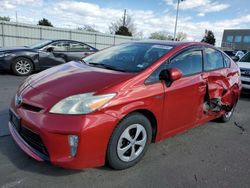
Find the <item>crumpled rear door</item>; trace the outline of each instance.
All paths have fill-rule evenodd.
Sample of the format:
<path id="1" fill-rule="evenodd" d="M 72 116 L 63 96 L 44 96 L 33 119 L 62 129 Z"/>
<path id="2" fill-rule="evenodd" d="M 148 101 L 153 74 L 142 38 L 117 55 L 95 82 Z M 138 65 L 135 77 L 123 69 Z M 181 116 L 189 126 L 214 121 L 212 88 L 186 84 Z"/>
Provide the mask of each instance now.
<path id="1" fill-rule="evenodd" d="M 238 96 L 238 89 L 232 86 L 230 82 L 230 77 L 227 73 L 227 69 L 219 69 L 221 70 L 210 71 L 212 72 L 203 73 L 202 77 L 206 82 L 207 86 L 206 87 L 206 94 L 204 100 L 204 111 L 209 114 L 210 113 L 217 113 L 223 111 L 230 111 L 233 107 Z"/>

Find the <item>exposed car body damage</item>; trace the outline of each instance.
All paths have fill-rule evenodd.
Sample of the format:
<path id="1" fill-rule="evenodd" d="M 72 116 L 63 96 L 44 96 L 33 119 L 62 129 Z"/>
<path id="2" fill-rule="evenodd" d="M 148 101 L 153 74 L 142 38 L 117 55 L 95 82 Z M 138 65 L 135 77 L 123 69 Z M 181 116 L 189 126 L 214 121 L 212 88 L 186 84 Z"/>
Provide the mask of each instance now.
<path id="1" fill-rule="evenodd" d="M 207 78 L 206 85 L 206 93 L 204 99 L 204 112 L 208 114 L 212 114 L 220 112 L 223 110 L 227 112 L 231 111 L 234 106 L 234 105 L 238 99 L 239 95 L 239 88 L 234 83 L 234 77 L 230 78 L 232 79 L 230 80 L 226 77 L 222 76 L 218 79 L 212 76 Z"/>

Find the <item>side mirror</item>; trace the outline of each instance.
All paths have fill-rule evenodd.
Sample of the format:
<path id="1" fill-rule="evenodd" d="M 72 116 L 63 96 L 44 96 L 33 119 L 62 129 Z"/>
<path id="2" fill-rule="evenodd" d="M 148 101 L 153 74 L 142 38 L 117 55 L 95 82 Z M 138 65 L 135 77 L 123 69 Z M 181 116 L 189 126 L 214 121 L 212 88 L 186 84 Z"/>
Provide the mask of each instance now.
<path id="1" fill-rule="evenodd" d="M 235 56 L 231 57 L 233 61 L 237 62 L 237 60 L 238 62 L 240 58 L 238 56 Z"/>
<path id="2" fill-rule="evenodd" d="M 48 52 L 52 53 L 54 50 L 54 48 L 52 47 L 48 47 L 46 50 L 46 52 Z"/>
<path id="3" fill-rule="evenodd" d="M 175 68 L 172 68 L 168 69 L 162 70 L 159 76 L 160 78 L 160 80 L 164 80 L 166 83 L 168 87 L 172 85 L 171 84 L 175 81 L 178 80 L 182 77 L 182 73 L 179 69 Z"/>

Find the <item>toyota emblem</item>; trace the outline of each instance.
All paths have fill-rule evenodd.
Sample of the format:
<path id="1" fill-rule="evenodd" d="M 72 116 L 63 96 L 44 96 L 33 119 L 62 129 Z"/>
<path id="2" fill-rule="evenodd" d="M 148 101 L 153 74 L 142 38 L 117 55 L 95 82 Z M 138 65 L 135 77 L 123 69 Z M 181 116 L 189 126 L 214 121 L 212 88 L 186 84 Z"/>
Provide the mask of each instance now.
<path id="1" fill-rule="evenodd" d="M 21 96 L 16 95 L 15 98 L 15 103 L 16 107 L 19 107 L 22 103 L 22 96 L 20 95 Z"/>

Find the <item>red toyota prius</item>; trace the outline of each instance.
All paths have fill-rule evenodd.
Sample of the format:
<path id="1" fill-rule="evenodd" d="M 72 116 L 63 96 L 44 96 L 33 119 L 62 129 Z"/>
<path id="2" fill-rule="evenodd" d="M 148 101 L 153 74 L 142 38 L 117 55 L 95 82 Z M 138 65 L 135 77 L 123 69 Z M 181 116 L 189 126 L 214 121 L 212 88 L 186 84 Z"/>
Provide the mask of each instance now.
<path id="1" fill-rule="evenodd" d="M 10 116 L 9 127 L 12 137 L 25 153 L 39 161 L 48 161 L 57 166 L 77 169 L 101 166 L 107 162 L 113 169 L 124 169 L 135 165 L 143 156 L 151 142 L 156 142 L 186 130 L 214 119 L 224 122 L 228 121 L 232 115 L 238 100 L 241 87 L 239 68 L 226 54 L 214 47 L 204 43 L 194 43 L 147 41 L 126 43 L 109 48 L 88 56 L 77 62 L 73 61 L 47 70 L 31 76 L 19 87 L 10 107 Z"/>

